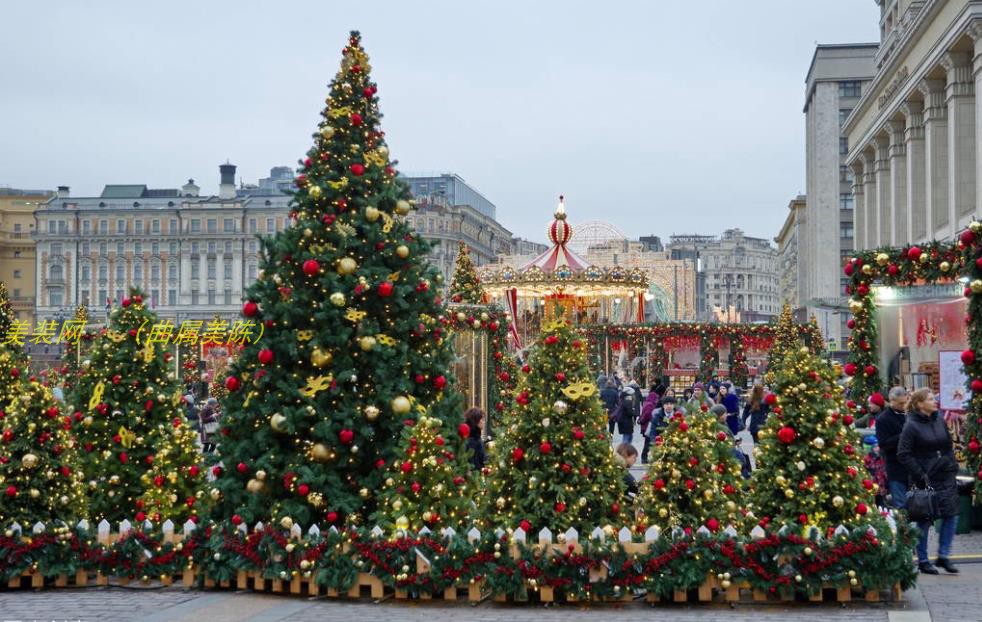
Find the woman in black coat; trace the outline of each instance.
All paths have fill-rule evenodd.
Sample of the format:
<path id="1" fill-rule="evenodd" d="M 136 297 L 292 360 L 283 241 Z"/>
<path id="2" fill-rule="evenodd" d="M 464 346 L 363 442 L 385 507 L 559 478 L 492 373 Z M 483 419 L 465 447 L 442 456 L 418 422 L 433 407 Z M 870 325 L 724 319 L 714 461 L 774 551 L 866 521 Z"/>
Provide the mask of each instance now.
<path id="1" fill-rule="evenodd" d="M 486 456 L 484 444 L 482 438 L 482 432 L 484 425 L 484 411 L 475 407 L 465 412 L 464 418 L 469 428 L 468 438 L 466 440 L 466 448 L 471 451 L 469 461 L 474 470 L 481 470 L 485 466 Z"/>
<path id="2" fill-rule="evenodd" d="M 953 451 L 953 443 L 944 420 L 938 412 L 934 394 L 927 388 L 916 390 L 910 397 L 907 420 L 900 437 L 897 456 L 899 460 L 908 470 L 911 487 L 931 486 L 935 492 L 937 519 L 941 519 L 938 554 L 936 564 L 950 573 L 959 572 L 949 558 L 957 524 L 958 500 L 956 481 L 958 464 Z M 933 519 L 916 523 L 922 532 L 917 547 L 919 570 L 927 574 L 938 574 L 938 570 L 930 561 L 928 555 L 928 536 Z"/>

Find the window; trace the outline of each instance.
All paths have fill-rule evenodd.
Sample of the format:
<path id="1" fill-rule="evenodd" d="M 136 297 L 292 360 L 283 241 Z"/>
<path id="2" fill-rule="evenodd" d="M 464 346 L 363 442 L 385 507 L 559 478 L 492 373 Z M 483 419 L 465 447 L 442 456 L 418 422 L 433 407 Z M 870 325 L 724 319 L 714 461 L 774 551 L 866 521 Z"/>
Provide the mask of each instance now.
<path id="1" fill-rule="evenodd" d="M 49 304 L 54 307 L 62 306 L 63 302 L 63 292 L 62 288 L 58 287 L 59 288 L 51 288 L 49 291 Z"/>
<path id="2" fill-rule="evenodd" d="M 840 193 L 840 209 L 846 210 L 850 210 L 854 208 L 854 198 L 852 193 Z"/>
<path id="3" fill-rule="evenodd" d="M 134 245 L 134 254 L 138 256 L 143 254 L 143 251 L 142 242 L 135 242 Z"/>
<path id="4" fill-rule="evenodd" d="M 207 233 L 217 233 L 217 219 L 207 219 Z"/>
<path id="5" fill-rule="evenodd" d="M 191 304 L 194 305 L 198 305 L 199 299 L 199 293 L 196 289 L 191 292 Z"/>
<path id="6" fill-rule="evenodd" d="M 838 83 L 839 91 L 839 97 L 861 97 L 861 81 L 842 81 Z"/>
<path id="7" fill-rule="evenodd" d="M 104 301 L 104 303 L 108 304 L 108 294 L 107 290 L 103 289 L 99 289 L 99 300 L 101 305 Z"/>
<path id="8" fill-rule="evenodd" d="M 143 277 L 143 266 L 142 262 L 136 262 L 133 267 L 133 277 L 134 283 L 138 284 L 142 283 Z"/>
<path id="9" fill-rule="evenodd" d="M 210 289 L 207 293 L 207 305 L 212 306 L 216 304 L 216 298 L 215 291 Z"/>
<path id="10" fill-rule="evenodd" d="M 99 264 L 99 279 L 104 282 L 108 277 L 108 268 L 106 264 Z"/>
<path id="11" fill-rule="evenodd" d="M 80 273 L 81 279 L 84 283 L 90 280 L 91 273 L 91 269 L 89 265 L 82 265 Z"/>
<path id="12" fill-rule="evenodd" d="M 119 256 L 123 256 L 125 252 L 124 246 L 124 242 L 117 242 L 116 245 L 116 255 Z"/>
<path id="13" fill-rule="evenodd" d="M 840 223 L 840 237 L 845 238 L 850 238 L 854 237 L 854 232 L 853 225 L 848 223 Z"/>
<path id="14" fill-rule="evenodd" d="M 224 251 L 227 255 L 232 253 L 232 242 L 230 241 L 226 241 L 224 245 Z"/>
<path id="15" fill-rule="evenodd" d="M 257 278 L 257 266 L 254 264 L 249 264 L 247 271 L 247 277 L 251 282 Z"/>
<path id="16" fill-rule="evenodd" d="M 847 155 L 849 148 L 848 142 L 848 138 L 844 136 L 839 138 L 839 151 L 840 155 Z"/>
<path id="17" fill-rule="evenodd" d="M 224 291 L 224 304 L 227 305 L 231 305 L 232 303 L 232 290 L 227 288 Z"/>
<path id="18" fill-rule="evenodd" d="M 151 307 L 154 308 L 157 306 L 160 297 L 160 293 L 158 289 L 152 289 L 151 292 Z"/>
<path id="19" fill-rule="evenodd" d="M 210 254 L 215 254 L 217 249 L 217 245 L 216 242 L 212 241 L 213 242 L 208 242 L 208 246 L 207 246 L 209 255 Z"/>
<path id="20" fill-rule="evenodd" d="M 139 219 L 135 221 L 135 233 L 138 234 L 143 234 L 144 224 L 143 220 Z"/>
<path id="21" fill-rule="evenodd" d="M 48 223 L 48 233 L 53 235 L 56 231 L 57 226 L 55 221 L 53 220 L 49 220 Z"/>
<path id="22" fill-rule="evenodd" d="M 116 222 L 116 233 L 126 233 L 126 222 L 122 219 L 118 219 Z"/>
<path id="23" fill-rule="evenodd" d="M 839 109 L 838 114 L 839 124 L 840 128 L 845 122 L 852 110 L 851 108 L 847 108 L 843 109 Z"/>
<path id="24" fill-rule="evenodd" d="M 108 233 L 108 221 L 106 220 L 101 220 L 99 223 L 99 233 L 103 235 L 109 234 Z"/>
<path id="25" fill-rule="evenodd" d="M 86 220 L 82 221 L 82 233 L 86 235 L 90 234 L 90 230 L 91 224 L 89 220 Z"/>
<path id="26" fill-rule="evenodd" d="M 58 223 L 58 233 L 63 234 L 67 234 L 68 232 L 68 225 L 66 221 L 63 221 L 59 220 Z"/>
<path id="27" fill-rule="evenodd" d="M 81 303 L 86 306 L 90 304 L 90 295 L 88 290 L 82 290 L 81 293 Z"/>
<path id="28" fill-rule="evenodd" d="M 257 231 L 257 220 L 254 218 L 250 218 L 248 222 L 248 229 L 249 233 L 256 233 Z"/>
<path id="29" fill-rule="evenodd" d="M 207 265 L 207 279 L 216 279 L 216 262 L 214 258 L 209 258 Z"/>
<path id="30" fill-rule="evenodd" d="M 177 242 L 170 242 L 169 245 L 169 254 L 173 256 L 177 255 L 178 251 L 178 246 Z"/>
<path id="31" fill-rule="evenodd" d="M 50 246 L 50 252 L 51 256 L 60 256 L 63 252 L 63 248 L 61 243 L 52 243 Z"/>
<path id="32" fill-rule="evenodd" d="M 256 240 L 250 240 L 248 246 L 248 248 L 249 252 L 254 253 L 257 251 L 258 247 Z"/>
<path id="33" fill-rule="evenodd" d="M 201 227 L 200 219 L 191 219 L 191 233 L 200 233 Z"/>
<path id="34" fill-rule="evenodd" d="M 15 223 L 14 226 L 14 233 L 18 233 L 22 232 L 22 227 L 21 223 Z"/>
<path id="35" fill-rule="evenodd" d="M 117 284 L 123 282 L 125 278 L 125 265 L 121 262 L 116 263 L 116 280 Z"/>
<path id="36" fill-rule="evenodd" d="M 100 242 L 99 247 L 99 251 L 100 255 L 105 256 L 108 254 L 108 244 L 105 242 Z"/>
<path id="37" fill-rule="evenodd" d="M 63 268 L 60 264 L 55 264 L 50 267 L 49 272 L 49 277 L 52 282 L 59 282 L 63 280 L 64 273 Z"/>
<path id="38" fill-rule="evenodd" d="M 275 231 L 274 222 L 274 218 L 267 218 L 266 221 L 266 231 L 267 233 L 271 233 Z"/>
<path id="39" fill-rule="evenodd" d="M 200 263 L 194 260 L 191 264 L 191 278 L 196 279 L 200 278 Z"/>
<path id="40" fill-rule="evenodd" d="M 160 221 L 159 219 L 155 219 L 151 221 L 151 233 L 155 234 L 159 234 L 160 232 Z"/>
<path id="41" fill-rule="evenodd" d="M 168 289 L 168 300 L 167 304 L 170 306 L 177 306 L 177 289 Z"/>
<path id="42" fill-rule="evenodd" d="M 235 232 L 234 220 L 229 218 L 225 218 L 223 225 L 223 229 L 225 233 L 231 233 Z"/>
<path id="43" fill-rule="evenodd" d="M 229 262 L 225 262 L 223 265 L 224 279 L 232 279 L 232 264 Z"/>
<path id="44" fill-rule="evenodd" d="M 171 263 L 168 267 L 168 279 L 173 281 L 178 279 L 178 267 L 176 263 Z"/>
<path id="45" fill-rule="evenodd" d="M 16 280 L 17 279 L 21 278 L 22 274 L 21 270 L 18 269 L 13 271 L 13 276 Z"/>
<path id="46" fill-rule="evenodd" d="M 170 219 L 169 224 L 169 234 L 174 235 L 178 233 L 177 220 L 175 219 Z"/>
<path id="47" fill-rule="evenodd" d="M 159 242 L 153 242 L 151 246 L 151 254 L 155 256 L 159 256 L 160 252 Z"/>
<path id="48" fill-rule="evenodd" d="M 89 242 L 86 241 L 81 243 L 81 254 L 86 256 L 90 254 L 90 246 Z"/>
<path id="49" fill-rule="evenodd" d="M 192 242 L 191 247 L 191 252 L 194 256 L 195 255 L 199 253 L 199 243 L 197 242 Z"/>
<path id="50" fill-rule="evenodd" d="M 160 264 L 154 263 L 151 267 L 151 279 L 155 281 L 159 281 L 160 277 Z"/>
<path id="51" fill-rule="evenodd" d="M 840 165 L 839 169 L 840 177 L 840 182 L 851 183 L 853 182 L 853 175 L 852 171 L 850 167 L 846 165 Z"/>

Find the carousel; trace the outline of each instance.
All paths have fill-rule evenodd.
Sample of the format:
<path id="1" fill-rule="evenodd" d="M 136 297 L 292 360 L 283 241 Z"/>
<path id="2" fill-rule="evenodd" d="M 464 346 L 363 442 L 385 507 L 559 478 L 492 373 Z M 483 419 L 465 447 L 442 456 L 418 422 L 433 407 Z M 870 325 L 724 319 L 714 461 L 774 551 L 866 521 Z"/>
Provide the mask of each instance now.
<path id="1" fill-rule="evenodd" d="M 573 234 L 561 196 L 552 222 L 546 231 L 552 246 L 530 261 L 517 265 L 491 266 L 480 272 L 480 280 L 489 296 L 510 312 L 514 319 L 512 335 L 519 349 L 535 339 L 543 323 L 560 316 L 575 326 L 597 324 L 626 324 L 644 321 L 645 297 L 649 288 L 649 278 L 643 270 L 591 265 L 568 246 Z"/>

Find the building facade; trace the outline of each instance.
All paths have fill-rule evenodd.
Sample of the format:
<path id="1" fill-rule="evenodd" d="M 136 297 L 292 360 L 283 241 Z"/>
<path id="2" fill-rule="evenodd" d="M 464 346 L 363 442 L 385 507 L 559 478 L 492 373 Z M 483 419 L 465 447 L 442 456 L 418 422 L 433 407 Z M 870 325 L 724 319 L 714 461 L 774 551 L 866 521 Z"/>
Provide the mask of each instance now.
<path id="1" fill-rule="evenodd" d="M 788 214 L 780 231 L 774 240 L 777 245 L 778 263 L 778 281 L 779 301 L 782 306 L 787 303 L 799 317 L 804 314 L 799 286 L 804 280 L 802 273 L 806 267 L 800 260 L 799 251 L 804 235 L 806 220 L 806 196 L 799 195 L 790 201 L 788 207 Z"/>
<path id="2" fill-rule="evenodd" d="M 843 124 L 856 106 L 873 77 L 875 55 L 879 44 L 817 45 L 806 78 L 806 100 L 804 108 L 806 126 L 806 203 L 803 233 L 798 239 L 799 273 L 797 308 L 801 317 L 815 315 L 827 338 L 843 344 L 843 336 L 848 333 L 845 315 L 838 309 L 844 305 L 845 278 L 840 267 L 854 249 L 854 198 L 852 192 L 852 171 L 846 164 L 848 141 L 843 131 Z"/>
<path id="3" fill-rule="evenodd" d="M 977 95 L 982 86 L 982 4 L 976 0 L 881 0 L 881 43 L 875 58 L 875 76 L 845 125 L 849 143 L 848 162 L 854 174 L 856 248 L 867 249 L 933 240 L 950 240 L 981 212 L 982 195 L 977 190 L 982 159 L 978 158 L 982 111 Z"/>
<path id="4" fill-rule="evenodd" d="M 698 271 L 702 274 L 702 307 L 697 306 L 700 320 L 708 320 L 719 315 L 720 309 L 729 314 L 731 308 L 742 322 L 748 323 L 769 321 L 780 312 L 780 299 L 778 288 L 777 251 L 769 240 L 746 236 L 739 228 L 725 230 L 721 236 L 693 235 L 672 235 L 668 247 L 670 257 L 696 258 Z"/>
<path id="5" fill-rule="evenodd" d="M 36 319 L 69 319 L 78 304 L 89 306 L 91 317 L 111 303 L 118 304 L 132 286 L 141 287 L 159 316 L 180 322 L 187 319 L 210 319 L 217 314 L 227 317 L 237 317 L 245 288 L 257 277 L 259 258 L 259 236 L 271 234 L 288 226 L 289 197 L 283 193 L 237 197 L 234 184 L 235 166 L 222 164 L 220 191 L 218 196 L 202 196 L 192 180 L 180 189 L 151 189 L 144 185 L 107 185 L 98 197 L 71 197 L 66 187 L 38 207 L 34 217 L 36 221 Z"/>
<path id="6" fill-rule="evenodd" d="M 430 197 L 434 200 L 438 197 L 444 197 L 447 203 L 451 205 L 467 205 L 480 214 L 492 220 L 496 219 L 496 209 L 495 205 L 474 188 L 465 182 L 459 175 L 452 173 L 445 173 L 436 175 L 408 175 L 399 177 L 403 182 L 407 183 L 413 196 L 418 198 L 425 197 Z"/>
<path id="7" fill-rule="evenodd" d="M 15 319 L 26 321 L 33 327 L 35 318 L 35 242 L 33 236 L 35 228 L 34 211 L 52 196 L 54 192 L 39 190 L 22 190 L 10 188 L 0 188 L 0 280 L 6 284 Z"/>

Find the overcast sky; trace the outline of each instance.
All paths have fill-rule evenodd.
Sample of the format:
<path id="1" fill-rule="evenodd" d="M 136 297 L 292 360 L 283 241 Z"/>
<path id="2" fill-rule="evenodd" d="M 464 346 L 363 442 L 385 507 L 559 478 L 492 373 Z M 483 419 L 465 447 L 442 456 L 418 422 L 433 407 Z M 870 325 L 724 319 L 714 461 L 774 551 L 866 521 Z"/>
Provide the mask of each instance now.
<path id="1" fill-rule="evenodd" d="M 476 1 L 470 0 L 378 2 L 288 1 L 47 2 L 4 2 L 0 17 L 7 26 L 0 40 L 0 185 L 34 188 L 70 185 L 75 196 L 97 196 L 105 183 L 145 183 L 153 187 L 178 187 L 192 176 L 207 193 L 217 192 L 219 162 L 232 161 L 243 181 L 254 183 L 276 165 L 294 165 L 308 147 L 349 30 L 360 29 L 374 68 L 389 146 L 403 173 L 455 171 L 497 205 L 499 222 L 517 234 L 541 241 L 558 195 L 565 192 L 572 221 L 608 220 L 631 236 L 690 232 L 715 233 L 737 225 L 753 236 L 774 237 L 784 219 L 789 198 L 804 190 L 804 79 L 816 43 L 876 42 L 878 10 L 873 0 Z"/>

